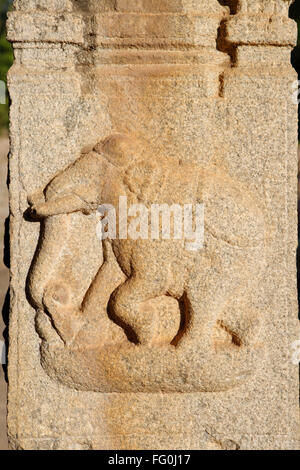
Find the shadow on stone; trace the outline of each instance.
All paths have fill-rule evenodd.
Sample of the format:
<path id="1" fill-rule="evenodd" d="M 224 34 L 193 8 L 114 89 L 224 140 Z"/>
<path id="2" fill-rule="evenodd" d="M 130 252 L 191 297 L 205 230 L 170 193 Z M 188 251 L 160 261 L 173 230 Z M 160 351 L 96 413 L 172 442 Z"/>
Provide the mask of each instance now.
<path id="1" fill-rule="evenodd" d="M 8 345 L 9 339 L 8 330 L 9 316 L 10 296 L 10 292 L 8 288 L 5 298 L 4 303 L 2 309 L 2 316 L 5 327 L 3 333 L 3 337 L 5 342 L 6 350 L 6 357 L 8 350 L 9 343 Z M 10 267 L 10 263 L 9 232 L 9 217 L 7 217 L 5 221 L 4 245 L 3 258 L 4 265 L 9 269 Z M 8 381 L 7 374 L 7 356 L 6 359 L 6 364 L 2 365 L 6 382 Z"/>

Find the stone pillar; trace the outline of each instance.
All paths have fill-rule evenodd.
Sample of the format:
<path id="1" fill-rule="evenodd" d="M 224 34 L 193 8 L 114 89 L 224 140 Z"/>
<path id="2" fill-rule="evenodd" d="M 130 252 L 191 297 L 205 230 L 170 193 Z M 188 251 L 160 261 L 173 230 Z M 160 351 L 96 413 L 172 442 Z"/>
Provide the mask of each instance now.
<path id="1" fill-rule="evenodd" d="M 292 343 L 299 339 L 296 284 L 297 156 L 297 111 L 291 97 L 296 76 L 290 65 L 290 53 L 296 39 L 296 25 L 288 19 L 289 0 L 138 0 L 16 0 L 8 22 L 8 36 L 14 45 L 15 61 L 8 78 L 12 102 L 10 173 L 11 302 L 9 362 L 9 440 L 13 449 L 299 449 L 298 370 L 292 359 Z M 161 204 L 173 211 L 171 237 L 153 236 L 156 207 Z M 104 217 L 111 222 L 103 238 L 99 207 L 108 203 Z M 189 212 L 199 230 L 186 231 Z M 116 235 L 110 217 L 116 215 Z M 175 237 L 176 222 L 180 235 Z"/>

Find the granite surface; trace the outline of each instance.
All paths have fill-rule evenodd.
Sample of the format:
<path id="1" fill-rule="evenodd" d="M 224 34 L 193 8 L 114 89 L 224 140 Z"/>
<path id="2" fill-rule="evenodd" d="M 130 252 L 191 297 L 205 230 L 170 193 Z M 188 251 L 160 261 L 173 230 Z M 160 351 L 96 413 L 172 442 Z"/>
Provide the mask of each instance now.
<path id="1" fill-rule="evenodd" d="M 10 201 L 11 223 L 11 297 L 8 418 L 10 447 L 21 449 L 299 449 L 299 374 L 291 356 L 292 345 L 299 337 L 296 278 L 297 216 L 297 108 L 292 99 L 293 84 L 297 78 L 290 64 L 290 54 L 297 37 L 296 23 L 288 19 L 289 0 L 196 0 L 112 0 L 83 2 L 74 0 L 16 0 L 8 21 L 8 36 L 15 48 L 15 62 L 9 73 L 9 88 L 12 100 L 11 112 Z M 192 230 L 172 239 L 141 236 L 140 227 L 150 228 L 150 218 L 136 220 L 137 204 L 144 215 L 158 205 L 204 207 L 204 244 L 191 251 Z M 117 237 L 108 228 L 104 241 L 99 240 L 99 210 L 103 203 L 115 208 Z M 129 207 L 130 236 L 124 236 L 121 203 L 125 197 Z"/>

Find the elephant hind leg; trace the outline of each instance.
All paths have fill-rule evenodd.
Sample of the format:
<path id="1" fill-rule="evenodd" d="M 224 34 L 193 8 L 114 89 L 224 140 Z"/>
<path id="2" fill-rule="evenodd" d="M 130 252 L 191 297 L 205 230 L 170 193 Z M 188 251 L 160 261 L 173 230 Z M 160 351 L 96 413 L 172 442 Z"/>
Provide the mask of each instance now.
<path id="1" fill-rule="evenodd" d="M 136 344 L 150 344 L 153 339 L 156 319 L 153 315 L 153 310 L 148 308 L 142 304 L 153 298 L 154 299 L 165 294 L 167 290 L 165 278 L 161 277 L 156 279 L 142 278 L 134 275 L 114 291 L 110 299 L 108 306 L 108 314 L 113 321 L 123 328 L 126 333 L 129 340 Z"/>
<path id="2" fill-rule="evenodd" d="M 200 289 L 196 288 L 192 289 L 187 288 L 184 297 L 185 320 L 186 318 L 184 333 L 180 337 L 178 346 L 183 347 L 186 345 L 195 341 L 201 345 L 202 350 L 213 350 L 213 340 L 214 330 L 218 320 L 224 308 L 226 301 L 220 294 L 212 289 Z"/>

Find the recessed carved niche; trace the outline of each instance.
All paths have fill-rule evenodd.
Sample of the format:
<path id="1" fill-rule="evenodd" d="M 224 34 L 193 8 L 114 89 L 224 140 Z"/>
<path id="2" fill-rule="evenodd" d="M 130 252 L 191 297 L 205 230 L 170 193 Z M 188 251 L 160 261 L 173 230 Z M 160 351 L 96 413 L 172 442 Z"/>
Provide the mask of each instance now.
<path id="1" fill-rule="evenodd" d="M 230 29 L 240 17 L 244 3 L 213 1 L 202 5 L 194 1 L 92 1 L 88 2 L 74 1 L 66 6 L 67 15 L 58 18 L 50 12 L 45 13 L 38 29 L 30 28 L 26 41 L 62 42 L 66 21 L 73 23 L 71 58 L 82 95 L 62 121 L 69 136 L 78 119 L 78 133 L 87 145 L 57 171 L 33 194 L 28 194 L 28 215 L 40 223 L 40 238 L 27 280 L 28 299 L 36 311 L 36 328 L 41 340 L 41 363 L 51 377 L 75 389 L 108 392 L 202 391 L 209 392 L 226 390 L 239 385 L 251 377 L 263 358 L 263 349 L 259 333 L 263 318 L 262 312 L 251 301 L 264 270 L 270 229 L 264 197 L 246 177 L 242 178 L 224 162 L 231 151 L 229 143 L 231 106 L 224 93 L 226 73 L 232 72 L 234 35 L 230 36 Z M 204 245 L 193 250 L 187 249 L 187 240 L 179 237 L 173 239 L 118 236 L 99 241 L 99 206 L 105 204 L 115 208 L 116 229 L 120 229 L 120 200 L 126 200 L 127 207 L 141 204 L 148 210 L 155 205 L 204 207 Z M 15 12 L 11 17 L 10 27 L 17 42 L 26 13 Z M 61 26 L 51 30 L 51 21 Z M 146 223 L 151 233 L 151 218 Z"/>
<path id="2" fill-rule="evenodd" d="M 267 235 L 263 204 L 257 196 L 217 166 L 205 168 L 198 164 L 153 154 L 150 143 L 131 135 L 116 134 L 107 137 L 52 179 L 46 187 L 29 198 L 31 215 L 41 220 L 41 234 L 38 248 L 28 279 L 28 289 L 31 301 L 37 310 L 36 327 L 42 340 L 41 353 L 42 364 L 49 375 L 72 387 L 84 390 L 107 391 L 220 391 L 239 385 L 252 375 L 262 355 L 258 339 L 262 313 L 251 309 L 248 295 L 257 283 L 265 265 L 264 251 Z M 133 239 L 107 238 L 101 242 L 97 237 L 97 207 L 107 203 L 116 208 L 118 229 L 121 224 L 119 198 L 126 198 L 128 204 L 144 204 L 148 209 L 154 204 L 180 205 L 202 203 L 205 209 L 205 239 L 203 248 L 189 251 L 183 239 Z"/>

